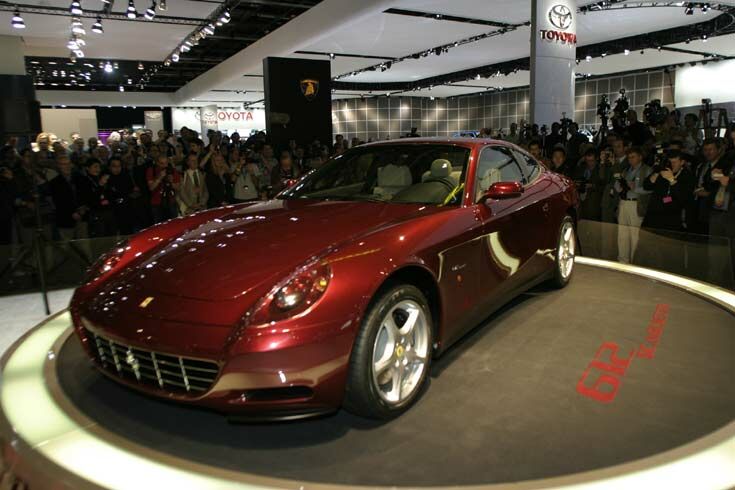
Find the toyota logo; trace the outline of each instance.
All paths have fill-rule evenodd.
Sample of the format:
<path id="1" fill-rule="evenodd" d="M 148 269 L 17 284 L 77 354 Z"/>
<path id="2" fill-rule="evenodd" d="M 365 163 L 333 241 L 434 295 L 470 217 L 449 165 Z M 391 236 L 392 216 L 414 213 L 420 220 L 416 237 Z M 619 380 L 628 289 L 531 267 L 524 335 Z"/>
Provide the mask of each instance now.
<path id="1" fill-rule="evenodd" d="M 549 19 L 552 25 L 559 29 L 564 30 L 568 29 L 572 23 L 572 13 L 568 7 L 564 5 L 556 5 L 549 11 Z"/>

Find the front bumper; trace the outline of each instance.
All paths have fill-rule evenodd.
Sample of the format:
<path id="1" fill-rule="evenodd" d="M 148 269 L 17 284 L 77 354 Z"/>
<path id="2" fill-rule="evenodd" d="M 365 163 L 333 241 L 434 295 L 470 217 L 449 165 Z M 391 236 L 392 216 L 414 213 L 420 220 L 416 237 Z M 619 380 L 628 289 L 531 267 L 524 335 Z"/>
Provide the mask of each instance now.
<path id="1" fill-rule="evenodd" d="M 349 359 L 358 319 L 340 323 L 310 322 L 307 317 L 286 320 L 266 327 L 248 327 L 239 332 L 232 329 L 211 329 L 209 346 L 201 342 L 201 330 L 209 327 L 178 324 L 175 337 L 165 333 L 173 327 L 165 322 L 159 322 L 159 334 L 157 338 L 136 336 L 118 328 L 88 319 L 76 309 L 72 309 L 75 331 L 95 365 L 102 373 L 119 383 L 146 394 L 180 403 L 199 406 L 231 415 L 234 420 L 253 421 L 300 418 L 325 414 L 337 410 L 342 403 Z M 160 359 L 182 359 L 182 371 L 187 363 L 212 362 L 218 366 L 218 372 L 208 388 L 202 391 L 185 389 L 183 382 L 178 387 L 164 382 L 164 389 L 149 380 L 136 378 L 131 362 L 126 366 L 126 354 L 133 352 L 140 359 L 142 353 L 153 353 Z M 100 337 L 119 347 L 117 362 L 101 362 L 98 346 Z M 227 345 L 215 355 L 212 344 Z M 150 325 L 134 331 L 152 331 Z M 137 319 L 136 327 L 145 323 L 144 319 Z M 199 340 L 193 348 L 191 341 L 192 337 Z"/>

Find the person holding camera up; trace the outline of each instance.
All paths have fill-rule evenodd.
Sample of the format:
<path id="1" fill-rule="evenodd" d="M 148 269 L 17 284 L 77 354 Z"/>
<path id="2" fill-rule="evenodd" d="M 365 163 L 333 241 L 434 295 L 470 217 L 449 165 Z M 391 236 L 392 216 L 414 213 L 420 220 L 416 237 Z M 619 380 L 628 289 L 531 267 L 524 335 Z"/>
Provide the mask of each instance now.
<path id="1" fill-rule="evenodd" d="M 651 168 L 643 163 L 644 156 L 642 150 L 638 147 L 631 147 L 627 153 L 627 166 L 619 177 L 615 180 L 614 189 L 620 198 L 618 209 L 618 262 L 630 264 L 634 257 L 638 244 L 640 227 L 646 214 L 650 191 L 643 188 L 643 183 L 651 175 Z"/>
<path id="2" fill-rule="evenodd" d="M 154 223 L 160 223 L 169 220 L 178 216 L 176 195 L 180 182 L 180 174 L 170 165 L 168 156 L 159 154 L 157 161 L 155 166 L 147 169 L 147 181 L 150 194 L 151 209 Z"/>
<path id="3" fill-rule="evenodd" d="M 239 161 L 233 168 L 232 178 L 234 186 L 233 193 L 233 202 L 238 203 L 248 202 L 258 200 L 260 196 L 259 194 L 260 182 L 262 175 L 258 166 L 253 163 L 247 163 L 245 154 L 241 153 L 239 157 Z"/>
<path id="4" fill-rule="evenodd" d="M 685 161 L 681 152 L 677 151 L 670 151 L 654 168 L 650 177 L 643 182 L 643 188 L 651 192 L 648 208 L 642 226 L 652 230 L 668 230 L 678 232 L 683 231 L 683 211 L 689 207 L 695 185 L 695 179 L 693 175 L 684 165 Z"/>
<path id="5" fill-rule="evenodd" d="M 606 176 L 598 161 L 597 154 L 593 147 L 585 151 L 581 164 L 575 171 L 573 177 L 581 200 L 580 209 L 580 218 L 588 220 L 601 221 L 601 206 L 603 191 L 606 184 Z"/>

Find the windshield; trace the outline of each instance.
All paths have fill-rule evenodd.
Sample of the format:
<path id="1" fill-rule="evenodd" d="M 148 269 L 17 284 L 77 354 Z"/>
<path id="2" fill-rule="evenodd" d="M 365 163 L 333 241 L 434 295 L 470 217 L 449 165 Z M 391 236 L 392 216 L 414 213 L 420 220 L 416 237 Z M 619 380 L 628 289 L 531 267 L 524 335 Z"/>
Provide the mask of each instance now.
<path id="1" fill-rule="evenodd" d="M 280 197 L 286 199 L 302 198 L 307 199 L 362 201 L 375 201 L 395 203 L 408 203 L 442 205 L 460 205 L 461 193 L 466 175 L 470 150 L 461 146 L 429 144 L 396 144 L 361 147 L 355 148 L 329 161 L 300 181 L 297 185 L 283 193 Z"/>

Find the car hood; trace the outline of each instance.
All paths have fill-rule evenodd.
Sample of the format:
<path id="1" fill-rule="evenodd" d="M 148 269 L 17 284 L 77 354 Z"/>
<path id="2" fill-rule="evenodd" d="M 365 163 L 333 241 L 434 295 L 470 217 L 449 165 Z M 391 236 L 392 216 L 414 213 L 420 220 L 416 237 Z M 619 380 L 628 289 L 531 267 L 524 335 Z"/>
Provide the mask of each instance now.
<path id="1" fill-rule="evenodd" d="M 195 299 L 224 300 L 245 296 L 259 288 L 272 286 L 303 263 L 343 243 L 381 228 L 438 209 L 422 205 L 300 200 L 275 200 L 244 207 L 215 220 L 206 222 L 182 234 L 137 265 L 137 271 L 141 274 L 146 290 Z"/>

